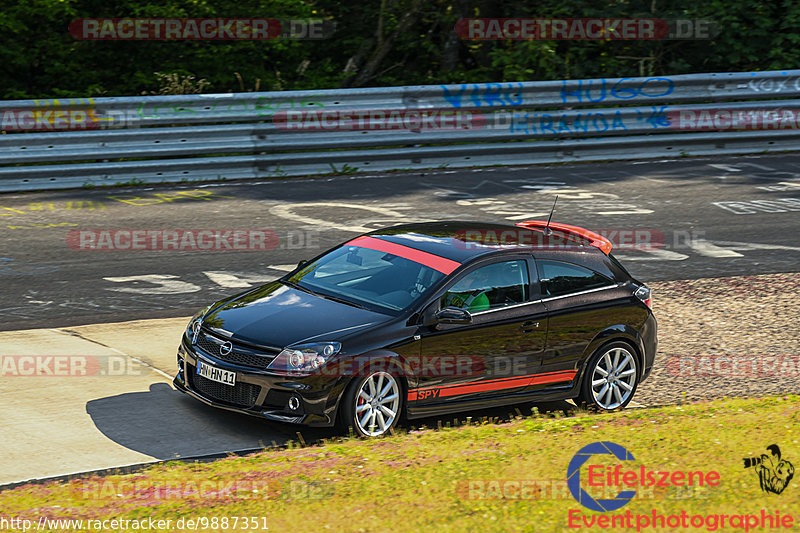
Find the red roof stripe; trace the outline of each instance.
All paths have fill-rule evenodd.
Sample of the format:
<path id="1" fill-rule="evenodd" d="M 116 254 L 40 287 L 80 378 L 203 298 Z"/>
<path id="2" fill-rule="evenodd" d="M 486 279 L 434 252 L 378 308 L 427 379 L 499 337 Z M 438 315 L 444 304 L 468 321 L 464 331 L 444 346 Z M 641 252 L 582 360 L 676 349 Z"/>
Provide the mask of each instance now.
<path id="1" fill-rule="evenodd" d="M 448 259 L 432 254 L 406 246 L 386 241 L 374 237 L 362 236 L 354 239 L 346 243 L 347 246 L 356 246 L 392 254 L 418 263 L 434 269 L 447 275 L 460 266 L 459 262 Z"/>

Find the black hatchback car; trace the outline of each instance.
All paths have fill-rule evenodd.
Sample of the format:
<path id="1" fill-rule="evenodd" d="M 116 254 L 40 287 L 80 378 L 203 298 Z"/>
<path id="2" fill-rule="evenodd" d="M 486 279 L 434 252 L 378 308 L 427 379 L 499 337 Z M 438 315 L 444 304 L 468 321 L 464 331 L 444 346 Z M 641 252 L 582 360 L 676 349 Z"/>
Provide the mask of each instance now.
<path id="1" fill-rule="evenodd" d="M 650 289 L 634 279 L 613 256 L 609 240 L 584 228 L 533 221 L 511 225 L 452 221 L 398 226 L 375 231 L 350 240 L 300 265 L 281 279 L 215 303 L 191 318 L 179 348 L 176 388 L 210 405 L 276 421 L 310 425 L 350 427 L 361 436 L 380 436 L 395 426 L 400 420 L 523 402 L 573 398 L 598 410 L 622 409 L 631 401 L 640 382 L 650 374 L 657 346 L 657 323 L 651 310 Z"/>

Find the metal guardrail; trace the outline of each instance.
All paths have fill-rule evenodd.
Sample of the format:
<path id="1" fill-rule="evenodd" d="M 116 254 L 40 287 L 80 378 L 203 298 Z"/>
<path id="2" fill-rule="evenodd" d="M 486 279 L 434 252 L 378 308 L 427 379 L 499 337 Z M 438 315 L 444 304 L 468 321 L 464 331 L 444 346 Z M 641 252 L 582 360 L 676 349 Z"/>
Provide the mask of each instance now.
<path id="1" fill-rule="evenodd" d="M 0 136 L 0 191 L 49 189 L 129 183 L 175 182 L 323 174 L 359 171 L 648 158 L 669 156 L 733 154 L 800 149 L 800 70 L 764 72 L 704 74 L 663 77 L 449 85 L 306 91 L 83 99 L 0 101 L 0 120 L 5 134 Z M 351 120 L 344 129 L 303 129 L 291 118 L 353 115 L 390 110 L 398 117 L 437 116 L 431 123 L 407 121 L 399 130 L 362 129 Z M 81 127 L 83 129 L 41 132 L 36 129 Z"/>

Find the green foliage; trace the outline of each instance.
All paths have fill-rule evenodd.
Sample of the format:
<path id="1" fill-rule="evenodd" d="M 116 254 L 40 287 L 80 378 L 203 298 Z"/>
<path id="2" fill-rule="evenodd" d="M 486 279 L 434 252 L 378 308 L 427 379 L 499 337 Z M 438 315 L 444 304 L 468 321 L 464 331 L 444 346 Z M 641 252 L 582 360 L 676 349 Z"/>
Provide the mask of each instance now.
<path id="1" fill-rule="evenodd" d="M 196 80 L 195 76 L 187 75 L 182 75 L 177 72 L 168 74 L 157 72 L 155 74 L 161 82 L 159 90 L 150 92 L 153 95 L 170 95 L 199 94 L 203 93 L 203 90 L 211 84 L 204 79 Z M 240 83 L 242 79 L 239 77 Z"/>
<path id="2" fill-rule="evenodd" d="M 210 517 L 239 517 L 239 527 L 208 528 L 215 530 L 243 530 L 240 518 L 256 516 L 271 531 L 358 531 L 354 524 L 368 531 L 536 531 L 569 531 L 569 513 L 581 509 L 566 487 L 566 468 L 577 451 L 591 442 L 612 441 L 633 452 L 635 459 L 623 464 L 624 471 L 719 472 L 719 485 L 637 487 L 637 495 L 623 511 L 646 516 L 655 510 L 662 515 L 755 515 L 768 502 L 785 517 L 800 506 L 796 480 L 779 496 L 763 494 L 756 473 L 742 467 L 742 456 L 758 456 L 769 443 L 778 443 L 788 459 L 796 465 L 800 396 L 742 399 L 728 399 L 686 405 L 639 409 L 596 415 L 583 412 L 532 412 L 532 416 L 511 415 L 499 424 L 482 416 L 436 421 L 437 430 L 413 430 L 378 439 L 337 438 L 308 445 L 302 440 L 250 455 L 200 463 L 164 462 L 134 474 L 84 478 L 27 485 L 0 492 L 0 506 L 8 515 L 36 521 L 43 511 L 50 518 L 94 520 L 171 520 Z M 609 466 L 617 460 L 597 458 L 598 464 Z M 584 482 L 583 487 L 596 497 L 599 493 Z M 532 490 L 519 490 L 523 482 Z"/>
<path id="3" fill-rule="evenodd" d="M 178 91 L 230 92 L 372 86 L 670 75 L 699 72 L 764 70 L 796 68 L 800 62 L 800 4 L 791 0 L 715 0 L 688 4 L 674 0 L 544 0 L 530 3 L 511 0 L 387 0 L 367 2 L 336 0 L 162 0 L 4 0 L 0 18 L 0 31 L 5 36 L 0 47 L 0 99 L 174 94 Z M 316 18 L 336 22 L 336 31 L 329 39 L 319 40 L 223 41 L 83 41 L 72 38 L 67 29 L 73 19 L 99 17 L 229 17 Z M 714 19 L 721 32 L 711 40 L 464 41 L 452 31 L 457 20 L 467 17 Z"/>

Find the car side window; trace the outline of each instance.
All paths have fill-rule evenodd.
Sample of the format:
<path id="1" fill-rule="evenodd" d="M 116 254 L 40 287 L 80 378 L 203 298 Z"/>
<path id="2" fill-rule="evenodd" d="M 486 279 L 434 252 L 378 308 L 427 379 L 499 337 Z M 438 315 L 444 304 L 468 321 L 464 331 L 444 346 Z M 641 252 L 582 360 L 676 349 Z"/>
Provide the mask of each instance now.
<path id="1" fill-rule="evenodd" d="M 441 307 L 457 307 L 465 309 L 471 312 L 478 312 L 526 302 L 529 296 L 529 286 L 527 264 L 523 259 L 492 264 L 478 268 L 468 273 L 450 288 L 441 298 Z"/>
<path id="2" fill-rule="evenodd" d="M 612 285 L 613 281 L 605 276 L 587 268 L 561 261 L 537 260 L 537 267 L 540 279 L 542 296 L 547 297 L 567 295 L 573 293 Z"/>

